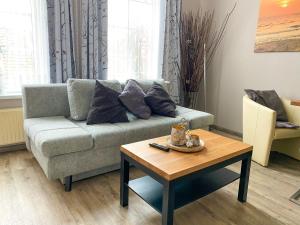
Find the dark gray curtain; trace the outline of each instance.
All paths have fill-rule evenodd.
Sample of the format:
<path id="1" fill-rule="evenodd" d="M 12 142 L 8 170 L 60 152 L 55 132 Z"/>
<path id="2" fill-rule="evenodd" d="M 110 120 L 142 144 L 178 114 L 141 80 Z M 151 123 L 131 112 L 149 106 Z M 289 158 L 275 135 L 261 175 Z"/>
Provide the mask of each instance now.
<path id="1" fill-rule="evenodd" d="M 59 83 L 66 82 L 66 79 L 76 77 L 76 67 L 74 53 L 74 35 L 73 12 L 73 0 L 47 0 L 48 18 L 49 45 L 50 61 L 50 81 L 53 83 Z"/>
<path id="2" fill-rule="evenodd" d="M 81 11 L 82 18 L 81 41 L 82 46 L 81 52 L 81 64 L 82 78 L 91 79 L 107 79 L 107 25 L 107 0 L 82 0 Z"/>
<path id="3" fill-rule="evenodd" d="M 49 45 L 50 51 L 50 79 L 52 83 L 61 83 L 66 82 L 68 78 L 102 79 L 106 79 L 107 75 L 107 0 L 75 0 L 47 0 L 48 14 Z M 76 16 L 76 21 L 74 20 L 74 16 Z"/>
<path id="4" fill-rule="evenodd" d="M 179 42 L 180 44 L 179 33 L 179 28 L 181 9 L 181 0 L 167 0 L 166 10 L 165 31 L 164 48 L 163 67 L 162 78 L 170 82 L 169 91 L 171 96 L 176 103 L 180 103 L 180 90 L 179 92 L 180 87 L 179 76 L 180 56 L 180 47 Z"/>

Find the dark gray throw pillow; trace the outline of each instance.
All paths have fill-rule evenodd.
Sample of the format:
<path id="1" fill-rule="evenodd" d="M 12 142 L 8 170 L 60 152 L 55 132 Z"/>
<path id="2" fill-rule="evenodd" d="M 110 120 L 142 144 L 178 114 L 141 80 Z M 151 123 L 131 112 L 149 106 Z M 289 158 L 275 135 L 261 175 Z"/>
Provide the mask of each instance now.
<path id="1" fill-rule="evenodd" d="M 287 114 L 284 108 L 280 98 L 276 92 L 275 90 L 257 91 L 249 89 L 245 89 L 245 91 L 249 98 L 256 102 L 269 108 L 277 112 L 277 121 L 289 122 L 288 121 Z"/>
<path id="2" fill-rule="evenodd" d="M 257 91 L 249 89 L 245 89 L 245 91 L 248 97 L 252 100 L 264 106 L 267 106 L 265 102 L 262 97 L 258 95 Z"/>
<path id="3" fill-rule="evenodd" d="M 150 88 L 147 93 L 145 97 L 145 101 L 150 107 L 153 113 L 160 115 L 171 117 L 176 117 L 176 105 L 174 101 L 172 100 L 167 92 L 163 87 L 163 86 L 155 82 L 154 83 Z"/>
<path id="4" fill-rule="evenodd" d="M 146 104 L 144 98 L 145 94 L 144 92 L 137 82 L 133 80 L 128 80 L 126 84 L 122 93 L 120 94 L 119 99 L 128 110 L 129 111 L 137 117 L 143 119 L 149 119 L 151 115 L 151 111 L 150 107 Z"/>
<path id="5" fill-rule="evenodd" d="M 125 107 L 121 104 L 118 98 L 118 97 L 120 93 L 107 87 L 103 85 L 98 81 L 96 81 L 94 97 L 91 104 L 91 107 L 88 114 L 87 119 L 87 124 L 89 125 L 93 124 L 108 123 L 127 122 L 129 121 L 127 116 Z"/>

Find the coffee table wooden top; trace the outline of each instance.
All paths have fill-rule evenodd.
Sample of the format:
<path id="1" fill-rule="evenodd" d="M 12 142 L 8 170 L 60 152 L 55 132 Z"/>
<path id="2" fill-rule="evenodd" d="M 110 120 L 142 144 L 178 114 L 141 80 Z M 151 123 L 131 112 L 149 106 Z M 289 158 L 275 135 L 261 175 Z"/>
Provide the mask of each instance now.
<path id="1" fill-rule="evenodd" d="M 205 147 L 202 151 L 194 153 L 183 153 L 171 150 L 166 152 L 150 147 L 148 143 L 156 143 L 165 145 L 167 143 L 169 136 L 166 136 L 134 143 L 121 146 L 121 152 L 122 152 L 149 169 L 168 180 L 172 180 L 186 175 L 224 161 L 244 153 L 252 151 L 252 146 L 236 140 L 229 138 L 204 130 L 199 129 L 191 132 L 197 135 L 205 142 Z"/>

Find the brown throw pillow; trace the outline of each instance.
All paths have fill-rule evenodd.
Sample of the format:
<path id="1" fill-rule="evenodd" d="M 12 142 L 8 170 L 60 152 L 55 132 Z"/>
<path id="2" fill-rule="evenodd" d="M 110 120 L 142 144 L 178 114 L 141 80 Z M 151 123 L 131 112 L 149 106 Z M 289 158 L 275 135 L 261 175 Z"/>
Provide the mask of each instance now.
<path id="1" fill-rule="evenodd" d="M 288 122 L 287 114 L 279 97 L 275 90 L 257 91 L 249 89 L 245 89 L 245 91 L 249 98 L 254 101 L 271 109 L 277 112 L 277 121 Z"/>
<path id="2" fill-rule="evenodd" d="M 87 118 L 87 124 L 89 125 L 93 124 L 108 123 L 129 122 L 126 112 L 126 111 L 125 107 L 121 104 L 118 98 L 118 97 L 120 93 L 107 87 L 103 85 L 98 81 L 96 81 L 94 98 L 93 98 L 89 112 Z"/>
<path id="3" fill-rule="evenodd" d="M 163 86 L 155 82 L 154 83 L 150 88 L 147 93 L 145 97 L 145 101 L 150 107 L 153 113 L 164 116 L 172 117 L 176 117 L 176 105 L 174 101 L 172 100 L 167 92 L 163 87 Z"/>

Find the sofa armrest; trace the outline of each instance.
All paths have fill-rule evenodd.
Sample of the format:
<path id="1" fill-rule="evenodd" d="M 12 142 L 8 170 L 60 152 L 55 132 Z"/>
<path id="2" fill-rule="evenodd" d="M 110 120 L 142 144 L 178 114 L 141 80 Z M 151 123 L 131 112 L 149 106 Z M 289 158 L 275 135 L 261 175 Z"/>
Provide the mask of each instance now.
<path id="1" fill-rule="evenodd" d="M 54 116 L 63 116 L 68 117 L 70 113 L 66 84 L 48 84 L 44 85 L 27 85 L 23 86 L 22 91 L 22 101 L 23 105 L 24 119 L 29 118 L 49 117 Z"/>
<path id="2" fill-rule="evenodd" d="M 289 122 L 293 123 L 297 125 L 300 125 L 300 107 L 295 105 L 293 105 L 291 104 L 291 100 L 283 98 L 281 99 L 284 107 L 287 113 L 288 118 Z"/>

